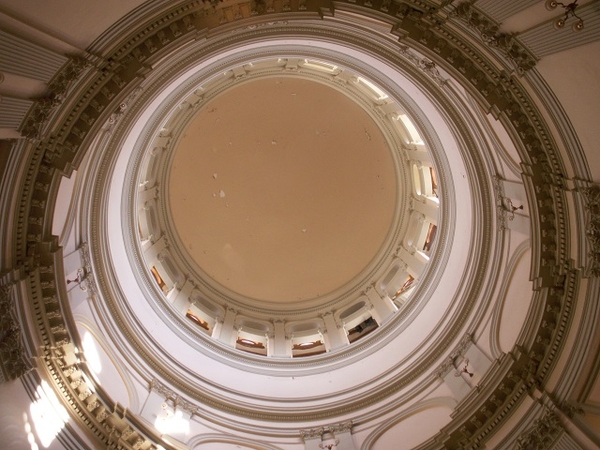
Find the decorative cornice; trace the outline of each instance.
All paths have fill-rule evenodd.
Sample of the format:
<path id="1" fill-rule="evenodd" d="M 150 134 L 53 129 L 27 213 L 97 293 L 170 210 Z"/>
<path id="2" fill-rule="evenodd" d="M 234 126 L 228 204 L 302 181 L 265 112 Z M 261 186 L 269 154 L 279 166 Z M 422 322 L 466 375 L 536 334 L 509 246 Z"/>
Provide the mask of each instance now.
<path id="1" fill-rule="evenodd" d="M 145 426 L 139 424 L 136 419 L 126 417 L 123 410 L 119 409 L 118 405 L 108 398 L 100 386 L 94 386 L 87 374 L 87 368 L 79 361 L 62 313 L 61 302 L 57 295 L 57 290 L 54 266 L 44 266 L 43 270 L 29 274 L 32 292 L 31 304 L 44 344 L 38 350 L 37 361 L 44 366 L 57 389 L 69 404 L 73 414 L 86 424 L 93 436 L 109 448 L 129 447 L 140 448 L 157 449 L 151 442 L 158 440 L 145 431 Z"/>
<path id="2" fill-rule="evenodd" d="M 31 362 L 27 358 L 23 345 L 22 331 L 18 321 L 15 317 L 15 307 L 12 297 L 12 292 L 14 284 L 0 285 L 0 369 L 0 382 L 8 381 L 16 379 L 24 375 L 33 369 Z"/>
<path id="3" fill-rule="evenodd" d="M 432 78 L 438 85 L 443 86 L 449 81 L 441 75 L 435 63 L 429 59 L 420 57 L 413 51 L 409 47 L 404 45 L 399 45 L 399 53 L 403 56 L 415 66 Z"/>
<path id="4" fill-rule="evenodd" d="M 352 419 L 348 421 L 342 422 L 336 424 L 330 425 L 325 425 L 320 427 L 300 430 L 299 433 L 303 441 L 314 439 L 321 439 L 325 433 L 329 433 L 334 436 L 338 434 L 351 432 L 353 425 Z"/>
<path id="5" fill-rule="evenodd" d="M 68 89 L 80 76 L 85 69 L 92 64 L 84 58 L 77 56 L 70 56 L 68 61 L 50 82 L 48 86 L 46 95 L 36 100 L 32 109 L 30 110 L 19 129 L 24 137 L 31 139 L 40 139 L 42 135 L 42 130 L 54 110 L 64 102 Z"/>
<path id="6" fill-rule="evenodd" d="M 519 450 L 528 450 L 532 449 L 541 450 L 545 450 L 550 449 L 563 430 L 562 426 L 556 415 L 552 411 L 547 411 L 543 417 L 535 421 L 533 426 L 523 433 L 518 437 L 516 449 Z"/>
<path id="7" fill-rule="evenodd" d="M 585 207 L 589 214 L 589 220 L 586 225 L 586 235 L 590 248 L 588 252 L 589 264 L 589 272 L 592 276 L 596 277 L 600 276 L 600 185 L 593 185 L 588 188 L 582 190 L 585 200 L 586 205 Z"/>
<path id="8" fill-rule="evenodd" d="M 92 434 L 112 445 L 114 436 L 125 439 L 129 445 L 142 445 L 146 431 L 130 429 L 131 417 L 114 411 L 114 406 L 91 397 L 86 389 L 80 393 L 81 383 L 77 385 L 77 391 L 70 385 L 82 376 L 84 368 L 72 363 L 64 349 L 71 342 L 62 315 L 57 289 L 52 258 L 38 271 L 40 259 L 49 256 L 42 250 L 52 246 L 49 227 L 44 227 L 35 221 L 53 210 L 49 204 L 55 197 L 50 188 L 55 168 L 62 168 L 76 156 L 96 121 L 107 116 L 105 108 L 112 104 L 109 98 L 113 92 L 120 92 L 147 67 L 141 64 L 143 54 L 159 56 L 159 46 L 169 44 L 158 36 L 138 51 L 127 71 L 120 72 L 116 69 L 110 77 L 98 76 L 97 83 L 109 87 L 109 91 L 91 88 L 88 96 L 73 107 L 73 114 L 55 127 L 56 136 L 45 135 L 43 128 L 55 107 L 61 104 L 57 97 L 41 100 L 31 113 L 33 121 L 25 133 L 44 140 L 31 149 L 30 166 L 20 190 L 19 221 L 15 238 L 18 262 L 26 265 L 32 288 L 32 303 L 40 309 L 35 319 L 42 338 L 49 344 L 42 348 L 42 358 L 57 387 Z M 466 58 L 458 47 L 442 50 L 438 43 L 431 55 L 439 54 L 446 64 L 465 74 L 463 81 L 479 91 L 487 104 L 514 132 L 523 159 L 533 161 L 532 176 L 536 189 L 531 200 L 546 205 L 533 220 L 540 222 L 540 233 L 554 240 L 554 247 L 549 247 L 543 258 L 547 262 L 536 268 L 533 275 L 543 277 L 541 289 L 549 294 L 544 303 L 550 307 L 545 313 L 534 344 L 528 341 L 523 363 L 527 362 L 526 378 L 537 372 L 537 381 L 543 383 L 565 333 L 572 308 L 573 292 L 578 282 L 565 264 L 565 230 L 559 219 L 564 218 L 560 194 L 553 186 L 560 184 L 562 164 L 548 138 L 548 133 L 540 115 L 516 81 L 493 74 L 484 61 L 475 59 L 466 64 Z M 496 407 L 486 409 L 464 423 L 452 425 L 464 436 L 489 435 L 511 408 L 500 410 L 501 406 L 513 401 L 523 386 L 514 380 L 511 384 L 502 383 L 498 387 L 500 398 L 495 393 L 487 400 Z M 176 27 L 162 30 L 176 39 L 175 30 L 192 30 L 182 18 L 169 22 Z M 127 49 L 120 49 L 115 53 L 124 65 L 129 59 L 125 57 Z M 107 423 L 108 417 L 119 423 L 118 430 Z M 591 193 L 592 202 L 597 202 L 597 193 Z M 556 315 L 556 307 L 560 308 L 560 321 Z M 597 224 L 597 210 L 595 210 L 593 223 Z M 75 130 L 74 123 L 78 119 L 80 125 Z M 59 92 L 64 83 L 60 82 L 57 88 Z"/>
<path id="9" fill-rule="evenodd" d="M 95 281 L 89 252 L 89 248 L 87 242 L 85 242 L 80 245 L 79 249 L 80 255 L 83 265 L 83 277 L 80 283 L 90 292 L 92 298 L 97 298 L 98 292 Z"/>
<path id="10" fill-rule="evenodd" d="M 462 357 L 473 343 L 473 337 L 472 333 L 466 333 L 458 344 L 446 359 L 434 372 L 436 376 L 442 378 L 454 368 L 454 366 L 458 359 Z"/>
<path id="11" fill-rule="evenodd" d="M 193 403 L 187 400 L 172 390 L 155 378 L 153 378 L 150 383 L 149 387 L 150 391 L 154 391 L 164 397 L 166 401 L 171 401 L 175 409 L 180 408 L 187 412 L 191 414 L 196 414 L 200 411 L 200 407 Z"/>
<path id="12" fill-rule="evenodd" d="M 506 58 L 513 62 L 519 73 L 522 74 L 534 67 L 536 63 L 534 56 L 517 40 L 513 34 L 500 32 L 498 31 L 499 25 L 485 15 L 481 12 L 476 10 L 473 6 L 474 1 L 466 1 L 456 6 L 449 15 L 452 17 L 457 17 L 467 24 L 468 27 L 476 31 L 480 36 L 483 42 L 490 46 L 492 49 L 496 49 Z"/>

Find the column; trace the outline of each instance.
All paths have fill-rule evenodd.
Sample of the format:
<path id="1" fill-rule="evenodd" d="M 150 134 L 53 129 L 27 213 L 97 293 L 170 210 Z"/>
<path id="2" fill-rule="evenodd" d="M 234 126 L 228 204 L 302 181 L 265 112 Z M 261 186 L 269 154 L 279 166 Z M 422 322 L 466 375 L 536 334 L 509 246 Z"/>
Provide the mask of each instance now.
<path id="1" fill-rule="evenodd" d="M 285 322 L 282 320 L 273 320 L 274 328 L 274 333 L 273 356 L 280 357 L 291 357 L 291 346 L 288 345 L 287 338 L 285 332 Z"/>
<path id="2" fill-rule="evenodd" d="M 423 256 L 416 252 L 411 253 L 403 247 L 399 247 L 398 256 L 403 262 L 407 264 L 407 269 L 408 273 L 416 279 L 418 278 L 424 269 L 427 262 Z"/>
<path id="3" fill-rule="evenodd" d="M 273 356 L 275 351 L 275 345 L 274 347 L 275 341 L 275 336 L 272 330 L 267 333 L 265 333 L 265 336 L 267 340 L 267 356 Z"/>
<path id="4" fill-rule="evenodd" d="M 429 167 L 433 167 L 430 157 L 429 153 L 425 149 L 425 147 L 419 148 L 420 146 L 413 144 L 410 145 L 417 148 L 416 150 L 408 150 L 407 155 L 410 162 L 417 164 L 418 167 L 425 166 Z"/>
<path id="5" fill-rule="evenodd" d="M 219 340 L 224 343 L 233 346 L 235 345 L 235 340 L 237 336 L 234 329 L 234 321 L 237 314 L 235 310 L 231 308 L 227 308 L 223 322 L 221 326 L 221 332 L 220 330 Z"/>
<path id="6" fill-rule="evenodd" d="M 144 255 L 150 266 L 156 265 L 155 264 L 159 254 L 162 250 L 166 248 L 166 240 L 162 237 L 152 245 L 144 250 Z"/>
<path id="7" fill-rule="evenodd" d="M 215 323 L 211 334 L 211 338 L 218 339 L 222 330 L 224 321 L 222 317 L 218 316 L 215 319 Z"/>
<path id="8" fill-rule="evenodd" d="M 439 209 L 437 205 L 436 205 L 431 201 L 424 199 L 425 201 L 418 200 L 414 199 L 413 202 L 413 210 L 425 215 L 428 220 L 436 225 L 437 225 L 438 221 L 438 213 Z"/>
<path id="9" fill-rule="evenodd" d="M 383 297 L 381 295 L 375 288 L 374 286 L 370 286 L 366 291 L 365 294 L 372 306 L 372 316 L 380 325 L 386 322 L 395 312 L 396 308 L 391 300 L 387 295 Z"/>
<path id="10" fill-rule="evenodd" d="M 186 313 L 189 306 L 189 298 L 193 289 L 194 289 L 194 285 L 191 280 L 187 279 L 182 287 L 173 298 L 172 304 L 175 309 L 183 314 Z"/>
<path id="11" fill-rule="evenodd" d="M 337 323 L 334 316 L 330 311 L 322 316 L 326 329 L 324 336 L 326 340 L 326 345 L 328 349 L 333 350 L 348 345 L 349 343 L 346 333 L 342 326 Z"/>
<path id="12" fill-rule="evenodd" d="M 143 206 L 147 201 L 152 200 L 156 198 L 158 192 L 155 186 L 154 188 L 145 189 L 140 191 L 138 195 L 139 200 L 141 205 Z"/>

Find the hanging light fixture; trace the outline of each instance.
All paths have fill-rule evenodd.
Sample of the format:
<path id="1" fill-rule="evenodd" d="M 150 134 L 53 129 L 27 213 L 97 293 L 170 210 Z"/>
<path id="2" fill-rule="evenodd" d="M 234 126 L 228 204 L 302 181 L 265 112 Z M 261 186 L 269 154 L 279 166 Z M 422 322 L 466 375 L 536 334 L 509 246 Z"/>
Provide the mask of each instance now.
<path id="1" fill-rule="evenodd" d="M 570 17 L 574 17 L 579 20 L 573 24 L 573 29 L 576 31 L 581 31 L 584 26 L 583 19 L 577 15 L 575 11 L 578 5 L 578 0 L 565 5 L 564 3 L 551 0 L 546 0 L 546 8 L 549 10 L 553 10 L 560 6 L 565 10 L 564 16 L 560 18 L 555 21 L 555 28 L 563 28 Z"/>
<path id="2" fill-rule="evenodd" d="M 319 448 L 328 450 L 332 450 L 334 447 L 337 448 L 337 444 L 339 444 L 339 439 L 335 439 L 335 441 L 334 443 L 326 444 L 321 443 L 319 444 Z"/>
<path id="3" fill-rule="evenodd" d="M 469 363 L 469 359 L 465 359 L 463 368 L 460 370 L 456 370 L 454 374 L 455 377 L 458 377 L 462 375 L 462 373 L 465 373 L 470 376 L 468 377 L 473 377 L 474 373 L 469 371 L 468 368 Z"/>
<path id="4" fill-rule="evenodd" d="M 510 198 L 506 197 L 503 204 L 505 207 L 506 211 L 508 211 L 509 215 L 508 220 L 512 221 L 515 217 L 515 212 L 518 210 L 522 210 L 524 209 L 523 205 L 516 206 L 515 207 Z"/>

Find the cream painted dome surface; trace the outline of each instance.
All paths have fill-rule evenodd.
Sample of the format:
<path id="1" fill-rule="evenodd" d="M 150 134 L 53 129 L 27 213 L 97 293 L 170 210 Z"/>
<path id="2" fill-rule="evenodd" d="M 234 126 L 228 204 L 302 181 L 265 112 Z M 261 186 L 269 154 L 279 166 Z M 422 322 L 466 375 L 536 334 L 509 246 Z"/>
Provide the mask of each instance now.
<path id="1" fill-rule="evenodd" d="M 169 180 L 169 199 L 173 223 L 186 250 L 204 273 L 232 291 L 247 297 L 270 302 L 293 302 L 318 297 L 342 286 L 363 270 L 379 250 L 390 228 L 396 201 L 396 183 L 393 159 L 384 137 L 375 123 L 363 109 L 342 93 L 321 83 L 288 76 L 259 79 L 236 86 L 205 105 L 187 126 L 175 150 Z"/>

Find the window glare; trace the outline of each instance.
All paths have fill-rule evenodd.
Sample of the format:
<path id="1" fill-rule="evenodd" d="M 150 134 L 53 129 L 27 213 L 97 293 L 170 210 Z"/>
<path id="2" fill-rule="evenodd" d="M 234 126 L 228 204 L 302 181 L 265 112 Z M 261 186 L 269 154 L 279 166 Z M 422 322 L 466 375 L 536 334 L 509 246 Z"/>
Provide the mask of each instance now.
<path id="1" fill-rule="evenodd" d="M 67 411 L 60 403 L 54 392 L 46 382 L 42 381 L 41 385 L 37 389 L 38 400 L 32 403 L 30 407 L 31 418 L 37 435 L 43 448 L 48 448 L 62 429 L 69 418 Z M 37 444 L 30 442 L 32 450 L 37 448 Z M 30 435 L 27 439 L 31 440 Z"/>
<path id="2" fill-rule="evenodd" d="M 97 347 L 91 334 L 86 331 L 82 343 L 86 361 L 87 361 L 89 367 L 92 369 L 94 373 L 98 374 L 101 372 L 102 366 L 100 356 Z"/>

